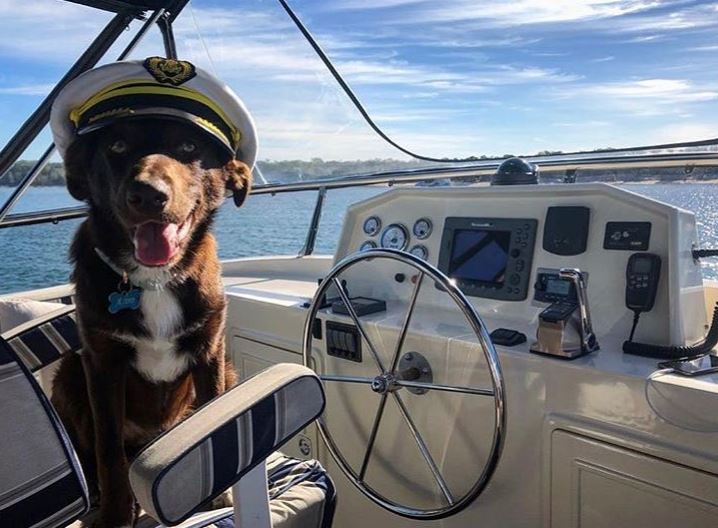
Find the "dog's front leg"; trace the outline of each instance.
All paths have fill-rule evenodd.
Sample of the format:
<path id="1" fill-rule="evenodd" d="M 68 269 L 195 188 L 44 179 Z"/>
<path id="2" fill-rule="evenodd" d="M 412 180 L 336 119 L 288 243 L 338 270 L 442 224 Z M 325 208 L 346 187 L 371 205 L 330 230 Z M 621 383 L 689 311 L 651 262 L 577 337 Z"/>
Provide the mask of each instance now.
<path id="1" fill-rule="evenodd" d="M 194 367 L 192 372 L 196 395 L 195 408 L 202 406 L 221 394 L 225 392 L 225 358 L 224 343 L 220 340 L 206 353 L 200 355 Z"/>
<path id="2" fill-rule="evenodd" d="M 90 340 L 83 356 L 83 364 L 86 376 L 92 411 L 95 435 L 95 452 L 97 463 L 98 482 L 100 490 L 100 511 L 93 528 L 108 528 L 131 527 L 135 521 L 134 500 L 129 483 L 128 464 L 124 448 L 123 429 L 125 414 L 125 388 L 127 371 L 132 351 L 128 346 L 109 339 L 96 338 Z"/>

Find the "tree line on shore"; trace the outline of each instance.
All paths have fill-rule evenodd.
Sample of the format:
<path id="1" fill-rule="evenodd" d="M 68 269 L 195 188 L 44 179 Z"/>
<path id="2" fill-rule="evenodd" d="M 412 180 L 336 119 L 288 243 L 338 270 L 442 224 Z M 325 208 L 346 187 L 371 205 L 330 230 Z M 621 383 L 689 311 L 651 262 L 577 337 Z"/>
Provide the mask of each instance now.
<path id="1" fill-rule="evenodd" d="M 432 164 L 418 160 L 373 159 L 350 161 L 334 161 L 315 158 L 310 160 L 259 161 L 258 166 L 265 179 L 270 182 L 281 183 L 403 170 L 410 170 L 430 166 L 438 167 L 442 165 L 438 163 Z M 693 167 L 689 165 L 683 167 L 614 169 L 608 170 L 581 170 L 576 176 L 577 181 L 636 181 L 655 180 L 668 182 L 675 181 L 701 181 L 718 179 L 718 167 Z M 33 184 L 40 186 L 65 185 L 64 169 L 61 163 L 47 163 Z M 0 186 L 16 186 L 34 165 L 35 161 L 19 160 L 0 179 Z M 546 181 L 562 181 L 566 174 L 544 172 L 541 177 Z M 481 178 L 461 178 L 465 183 L 489 179 L 485 176 Z M 559 154 L 559 152 L 544 152 L 539 155 Z M 476 162 L 488 158 L 475 158 Z"/>

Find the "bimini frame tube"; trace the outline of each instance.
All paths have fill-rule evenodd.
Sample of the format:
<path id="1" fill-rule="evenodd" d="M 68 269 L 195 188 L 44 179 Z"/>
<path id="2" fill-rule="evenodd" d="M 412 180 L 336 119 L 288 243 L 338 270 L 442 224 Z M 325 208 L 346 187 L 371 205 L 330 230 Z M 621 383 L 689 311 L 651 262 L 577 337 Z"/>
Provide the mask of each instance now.
<path id="1" fill-rule="evenodd" d="M 118 14 L 110 22 L 102 32 L 45 99 L 17 133 L 0 153 L 0 179 L 27 147 L 37 136 L 49 119 L 51 105 L 60 89 L 77 76 L 95 65 L 107 51 L 132 20 L 136 18 L 136 14 Z M 54 145 L 51 144 L 0 208 L 0 224 L 40 173 L 51 157 L 55 150 Z M 161 9 L 154 12 L 152 16 L 148 18 L 135 36 L 120 54 L 116 60 L 125 60 L 157 20 L 165 14 L 165 10 Z"/>
<path id="2" fill-rule="evenodd" d="M 66 84 L 85 71 L 93 67 L 104 55 L 111 46 L 119 37 L 131 21 L 136 17 L 138 13 L 119 13 L 111 20 L 97 37 L 46 97 L 38 107 L 6 145 L 0 153 L 0 174 L 4 174 L 19 157 L 49 121 L 51 105 L 58 94 Z"/>
<path id="3" fill-rule="evenodd" d="M 2 222 L 28 188 L 35 180 L 52 156 L 55 151 L 55 145 L 51 143 L 40 158 L 25 176 L 5 202 L 0 209 L 0 224 Z M 154 23 L 165 13 L 165 9 L 159 9 L 149 18 L 148 18 L 134 37 L 117 58 L 118 61 L 126 59 L 132 51 L 147 33 Z M 32 141 L 47 123 L 47 121 L 40 126 L 29 139 L 28 144 Z M 43 106 L 47 100 L 46 98 L 26 123 L 26 126 Z M 99 61 L 107 50 L 107 49 L 95 60 L 95 64 Z M 15 138 L 13 138 L 5 149 L 6 151 Z M 4 171 L 0 171 L 0 174 L 4 174 Z M 50 93 L 49 98 L 54 94 Z M 49 105 L 52 106 L 52 99 Z M 49 107 L 47 116 L 49 117 Z M 27 144 L 23 149 L 27 148 Z M 22 150 L 18 154 L 22 154 Z M 14 159 L 11 163 L 15 163 Z M 112 45 L 113 40 L 109 45 Z M 78 62 L 83 58 L 81 57 Z"/>

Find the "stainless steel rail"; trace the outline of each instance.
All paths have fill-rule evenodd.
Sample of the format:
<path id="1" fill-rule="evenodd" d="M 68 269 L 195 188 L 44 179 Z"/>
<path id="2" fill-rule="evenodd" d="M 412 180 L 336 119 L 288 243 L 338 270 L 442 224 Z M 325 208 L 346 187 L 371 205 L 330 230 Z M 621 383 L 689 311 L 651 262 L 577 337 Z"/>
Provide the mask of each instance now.
<path id="1" fill-rule="evenodd" d="M 442 167 L 386 172 L 290 183 L 274 183 L 257 185 L 251 190 L 254 195 L 317 190 L 324 188 L 328 190 L 361 186 L 407 184 L 423 181 L 439 179 L 483 176 L 493 174 L 503 159 L 492 159 L 461 166 Z M 590 154 L 536 157 L 526 158 L 539 165 L 542 173 L 551 173 L 582 170 L 599 170 L 629 168 L 649 168 L 718 166 L 718 151 L 714 152 L 680 152 L 636 154 L 613 154 L 606 152 Z M 49 222 L 56 223 L 63 220 L 80 218 L 86 215 L 87 209 L 84 205 L 69 208 L 39 211 L 28 213 L 8 214 L 0 223 L 0 229 Z"/>
<path id="2" fill-rule="evenodd" d="M 395 171 L 290 183 L 259 185 L 251 191 L 256 194 L 290 192 L 316 190 L 322 187 L 333 189 L 367 185 L 411 183 L 427 180 L 492 175 L 504 159 L 491 159 L 474 163 L 448 167 L 444 166 L 411 170 Z M 626 155 L 609 155 L 598 153 L 594 155 L 538 157 L 530 157 L 524 158 L 534 163 L 538 164 L 542 173 L 548 173 L 584 170 L 599 170 L 629 168 L 652 168 L 710 166 L 718 166 L 718 151 L 712 152 L 642 154 Z"/>
<path id="3" fill-rule="evenodd" d="M 303 248 L 299 251 L 299 256 L 304 256 L 311 255 L 314 250 L 317 236 L 318 236 L 319 225 L 324 202 L 326 194 L 326 187 L 321 187 L 318 192 L 314 210 Z"/>

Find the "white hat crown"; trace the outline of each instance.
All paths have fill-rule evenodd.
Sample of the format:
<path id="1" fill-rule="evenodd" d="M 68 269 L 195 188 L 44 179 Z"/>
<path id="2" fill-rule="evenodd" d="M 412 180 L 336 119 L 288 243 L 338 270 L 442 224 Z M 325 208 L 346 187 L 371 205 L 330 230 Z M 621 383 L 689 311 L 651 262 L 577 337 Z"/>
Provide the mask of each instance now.
<path id="1" fill-rule="evenodd" d="M 257 155 L 257 136 L 253 119 L 242 101 L 230 87 L 212 75 L 188 62 L 160 57 L 150 57 L 142 61 L 121 61 L 97 67 L 78 76 L 62 89 L 52 105 L 50 124 L 56 147 L 63 158 L 71 144 L 82 134 L 127 117 L 164 116 L 189 120 L 220 141 L 236 158 L 253 168 Z"/>

